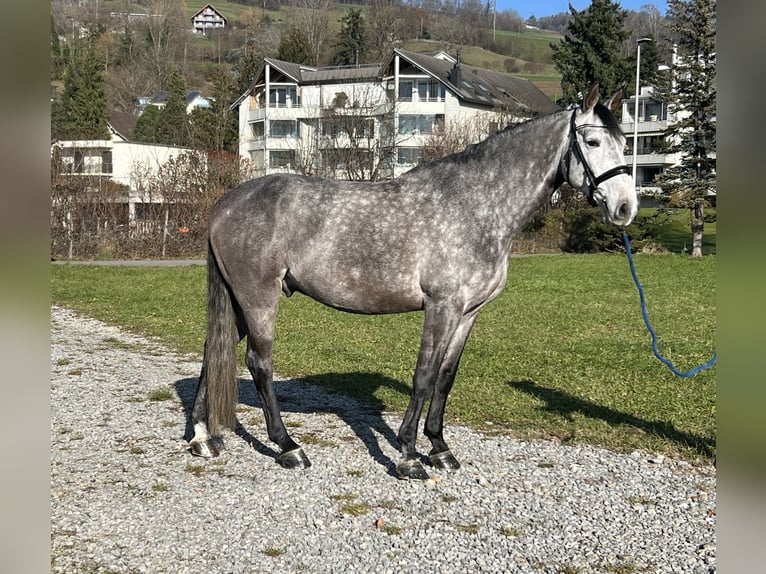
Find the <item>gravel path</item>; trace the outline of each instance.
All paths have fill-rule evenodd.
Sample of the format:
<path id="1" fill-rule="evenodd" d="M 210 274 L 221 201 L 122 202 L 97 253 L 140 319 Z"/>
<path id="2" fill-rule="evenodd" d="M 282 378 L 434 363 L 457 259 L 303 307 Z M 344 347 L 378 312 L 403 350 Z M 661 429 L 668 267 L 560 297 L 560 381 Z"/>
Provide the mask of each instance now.
<path id="1" fill-rule="evenodd" d="M 306 471 L 287 471 L 276 465 L 252 384 L 244 373 L 238 416 L 246 431 L 226 436 L 227 449 L 220 458 L 206 461 L 187 454 L 187 413 L 194 396 L 199 360 L 172 352 L 155 343 L 61 308 L 51 309 L 51 489 L 52 573 L 286 573 L 290 572 L 459 573 L 696 573 L 715 572 L 716 470 L 637 452 L 626 456 L 595 448 L 483 435 L 468 428 L 449 426 L 447 438 L 464 467 L 423 482 L 399 481 L 392 474 L 398 455 L 394 440 L 400 417 L 366 409 L 354 401 L 292 379 L 276 383 L 287 424 L 314 464 Z"/>

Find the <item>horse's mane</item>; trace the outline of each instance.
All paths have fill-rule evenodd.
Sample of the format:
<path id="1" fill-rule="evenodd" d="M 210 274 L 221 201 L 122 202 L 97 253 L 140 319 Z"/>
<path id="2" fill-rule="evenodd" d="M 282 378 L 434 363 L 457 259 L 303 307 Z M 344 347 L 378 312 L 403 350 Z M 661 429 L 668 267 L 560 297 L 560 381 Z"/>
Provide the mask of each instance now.
<path id="1" fill-rule="evenodd" d="M 556 110 L 556 111 L 539 115 L 521 122 L 510 124 L 479 142 L 467 146 L 462 150 L 443 157 L 431 160 L 420 164 L 407 172 L 413 174 L 445 162 L 454 163 L 460 163 L 478 158 L 499 139 L 505 134 L 515 137 L 549 118 L 572 110 Z M 605 105 L 600 102 L 594 108 L 594 113 L 608 131 L 612 137 L 617 138 L 624 135 L 615 116 Z"/>

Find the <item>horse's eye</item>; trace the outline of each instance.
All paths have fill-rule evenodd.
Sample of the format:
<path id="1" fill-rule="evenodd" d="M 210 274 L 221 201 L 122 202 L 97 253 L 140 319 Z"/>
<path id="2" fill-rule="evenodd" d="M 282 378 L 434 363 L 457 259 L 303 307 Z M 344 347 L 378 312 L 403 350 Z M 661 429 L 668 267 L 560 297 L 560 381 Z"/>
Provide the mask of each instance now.
<path id="1" fill-rule="evenodd" d="M 595 148 L 600 146 L 600 142 L 598 140 L 592 139 L 590 139 L 586 141 L 586 144 L 588 147 Z"/>

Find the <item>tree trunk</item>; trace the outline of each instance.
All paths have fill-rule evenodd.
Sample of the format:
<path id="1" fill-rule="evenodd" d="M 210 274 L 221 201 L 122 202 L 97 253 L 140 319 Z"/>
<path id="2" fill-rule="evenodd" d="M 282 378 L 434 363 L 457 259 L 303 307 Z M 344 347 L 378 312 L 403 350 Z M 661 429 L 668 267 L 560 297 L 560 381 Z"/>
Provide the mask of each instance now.
<path id="1" fill-rule="evenodd" d="M 691 254 L 694 257 L 702 257 L 702 244 L 704 224 L 704 200 L 697 198 L 691 210 L 692 251 Z"/>
<path id="2" fill-rule="evenodd" d="M 164 259 L 166 252 L 166 248 L 167 238 L 169 235 L 169 230 L 168 226 L 169 220 L 169 207 L 166 203 L 164 224 L 162 236 L 162 242 L 161 255 Z"/>

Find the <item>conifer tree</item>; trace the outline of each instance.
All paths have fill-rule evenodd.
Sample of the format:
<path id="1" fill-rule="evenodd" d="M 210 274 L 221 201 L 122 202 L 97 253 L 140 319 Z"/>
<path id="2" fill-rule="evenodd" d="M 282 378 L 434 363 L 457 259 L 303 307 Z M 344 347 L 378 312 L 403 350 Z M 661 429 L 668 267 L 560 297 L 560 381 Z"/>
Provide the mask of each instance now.
<path id="1" fill-rule="evenodd" d="M 160 112 L 159 108 L 153 105 L 147 105 L 141 114 L 137 119 L 133 134 L 133 141 L 147 143 L 158 143 L 157 127 L 159 120 Z"/>
<path id="2" fill-rule="evenodd" d="M 107 123 L 107 101 L 101 69 L 101 65 L 95 49 L 95 38 L 88 37 L 79 41 L 78 49 L 71 51 L 66 67 L 64 79 L 64 87 L 61 99 L 53 104 L 51 111 L 51 134 L 53 139 L 85 140 L 94 139 L 108 139 L 110 135 Z"/>
<path id="3" fill-rule="evenodd" d="M 156 132 L 158 143 L 181 146 L 189 145 L 189 120 L 186 108 L 187 89 L 185 79 L 178 69 L 174 69 L 171 73 L 167 88 L 167 100 L 159 115 Z"/>
<path id="4" fill-rule="evenodd" d="M 302 64 L 309 64 L 312 58 L 309 43 L 304 33 L 296 28 L 292 27 L 287 35 L 282 36 L 278 49 L 277 59 L 293 63 Z"/>
<path id="5" fill-rule="evenodd" d="M 338 41 L 335 45 L 336 51 L 331 62 L 335 65 L 353 65 L 362 61 L 365 54 L 367 41 L 366 25 L 360 9 L 350 9 L 340 21 L 341 27 L 338 36 Z"/>
<path id="6" fill-rule="evenodd" d="M 667 17 L 675 54 L 667 79 L 668 83 L 661 91 L 675 120 L 664 133 L 669 144 L 668 152 L 681 154 L 681 163 L 665 170 L 658 181 L 664 192 L 673 203 L 691 209 L 692 255 L 701 257 L 705 199 L 716 187 L 716 0 L 669 0 Z"/>
<path id="7" fill-rule="evenodd" d="M 622 9 L 619 4 L 610 0 L 593 0 L 588 8 L 579 12 L 569 4 L 572 19 L 569 23 L 564 39 L 558 43 L 550 43 L 553 53 L 552 58 L 555 66 L 562 76 L 563 104 L 578 103 L 594 82 L 599 81 L 602 96 L 610 96 L 618 89 L 628 87 L 632 76 L 631 63 L 620 55 L 623 42 L 629 35 L 625 27 L 626 10 Z"/>

